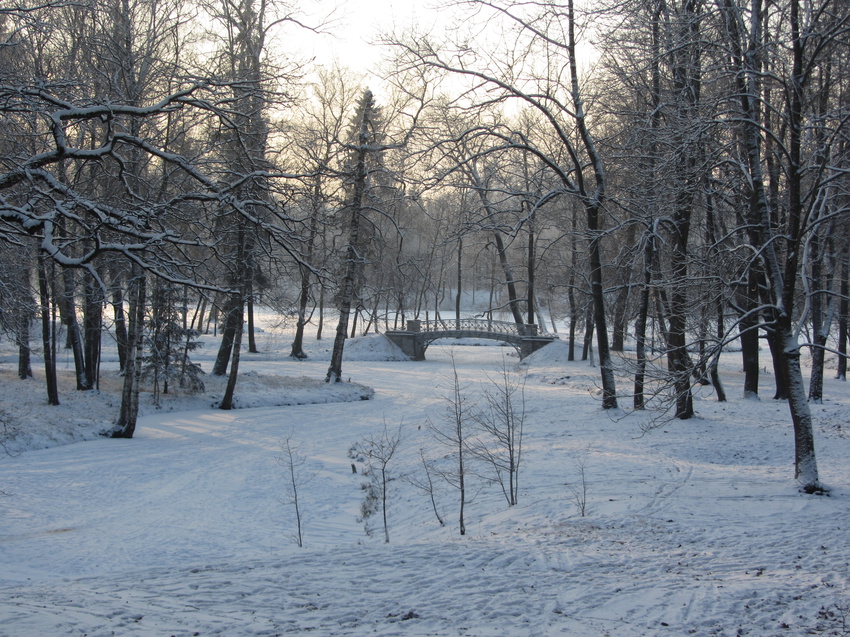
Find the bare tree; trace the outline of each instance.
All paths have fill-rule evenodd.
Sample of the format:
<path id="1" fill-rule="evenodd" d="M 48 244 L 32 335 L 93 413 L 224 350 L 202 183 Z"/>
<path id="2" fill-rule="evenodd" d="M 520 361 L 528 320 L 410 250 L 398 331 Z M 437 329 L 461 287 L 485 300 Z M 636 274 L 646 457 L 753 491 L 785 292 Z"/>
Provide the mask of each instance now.
<path id="1" fill-rule="evenodd" d="M 348 326 L 352 308 L 355 299 L 357 275 L 363 263 L 361 228 L 368 195 L 370 165 L 383 150 L 380 140 L 380 115 L 376 108 L 371 91 L 366 90 L 360 102 L 356 119 L 356 139 L 352 147 L 353 156 L 350 177 L 350 196 L 345 209 L 348 216 L 345 267 L 339 295 L 339 319 L 329 368 L 326 377 L 326 382 L 342 382 L 342 363 L 345 340 L 348 336 Z"/>
<path id="2" fill-rule="evenodd" d="M 404 475 L 404 479 L 413 486 L 428 495 L 433 511 L 437 520 L 441 527 L 445 526 L 445 522 L 439 512 L 436 501 L 436 489 L 432 475 L 436 472 L 432 465 L 433 461 L 427 458 L 424 447 L 419 449 L 419 456 L 423 477 L 416 473 L 410 472 Z"/>
<path id="3" fill-rule="evenodd" d="M 443 413 L 437 421 L 429 420 L 428 427 L 436 440 L 449 450 L 450 458 L 450 468 L 438 471 L 439 475 L 449 484 L 458 491 L 459 500 L 458 519 L 460 535 L 466 535 L 465 516 L 465 507 L 468 502 L 467 478 L 469 473 L 467 462 L 469 444 L 470 428 L 475 417 L 476 404 L 469 394 L 468 389 L 460 380 L 453 355 L 451 374 L 441 388 L 444 405 Z"/>
<path id="4" fill-rule="evenodd" d="M 489 385 L 484 386 L 483 395 L 486 406 L 475 415 L 475 419 L 482 432 L 482 437 L 472 437 L 468 444 L 472 454 L 490 467 L 495 475 L 494 479 L 499 485 L 509 505 L 517 505 L 519 488 L 519 472 L 522 456 L 523 431 L 526 411 L 525 394 L 525 375 L 521 372 L 512 372 L 508 367 L 507 361 L 503 358 L 501 365 L 497 370 L 495 377 L 489 377 Z"/>
<path id="5" fill-rule="evenodd" d="M 293 506 L 296 524 L 296 532 L 295 539 L 298 546 L 303 548 L 302 513 L 299 497 L 299 489 L 309 483 L 315 477 L 315 473 L 305 474 L 303 468 L 307 459 L 300 451 L 300 447 L 292 442 L 292 432 L 280 441 L 281 454 L 276 461 L 282 466 L 286 474 L 285 489 L 287 498 L 284 502 Z"/>
<path id="6" fill-rule="evenodd" d="M 586 451 L 583 455 L 573 458 L 574 467 L 578 476 L 577 482 L 567 482 L 565 485 L 570 493 L 577 510 L 581 517 L 585 517 L 587 513 L 588 491 L 587 464 L 588 452 Z"/>

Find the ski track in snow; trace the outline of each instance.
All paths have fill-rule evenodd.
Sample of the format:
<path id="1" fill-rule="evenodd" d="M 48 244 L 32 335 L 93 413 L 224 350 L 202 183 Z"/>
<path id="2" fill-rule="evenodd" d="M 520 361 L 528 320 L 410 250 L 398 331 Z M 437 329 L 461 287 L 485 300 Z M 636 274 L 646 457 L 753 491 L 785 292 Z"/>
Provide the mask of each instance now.
<path id="1" fill-rule="evenodd" d="M 701 417 L 685 423 L 672 422 L 641 436 L 637 414 L 612 421 L 592 398 L 595 371 L 582 362 L 529 378 L 520 503 L 508 508 L 496 488 L 479 482 L 467 510 L 467 537 L 457 535 L 456 494 L 443 485 L 437 495 L 447 527 L 439 528 L 425 496 L 397 480 L 389 504 L 391 544 L 383 544 L 381 531 L 367 537 L 358 518 L 363 476 L 352 474 L 347 450 L 356 440 L 402 424 L 405 437 L 398 470 L 415 471 L 419 447 L 428 443 L 427 423 L 445 406 L 434 389 L 445 382 L 450 350 L 434 345 L 425 363 L 346 362 L 343 374 L 376 390 L 374 400 L 276 408 L 158 413 L 143 417 L 134 441 L 100 440 L 23 453 L 0 464 L 0 636 L 46 635 L 415 635 L 764 636 L 850 633 L 850 472 L 847 461 L 850 443 L 840 427 L 850 413 L 847 391 L 836 383 L 826 390 L 840 397 L 824 407 L 818 438 L 822 475 L 834 494 L 821 498 L 799 494 L 790 479 L 792 450 L 787 411 L 772 403 L 696 401 Z M 292 544 L 293 521 L 277 456 L 286 434 L 299 444 L 314 479 L 302 488 L 306 545 L 302 550 Z M 500 361 L 505 348 L 454 348 L 459 373 L 473 386 Z M 578 516 L 565 482 L 577 483 L 576 462 L 585 458 L 589 515 Z M 324 373 L 324 363 L 280 363 L 258 359 L 250 369 L 262 373 L 296 369 L 317 377 Z"/>

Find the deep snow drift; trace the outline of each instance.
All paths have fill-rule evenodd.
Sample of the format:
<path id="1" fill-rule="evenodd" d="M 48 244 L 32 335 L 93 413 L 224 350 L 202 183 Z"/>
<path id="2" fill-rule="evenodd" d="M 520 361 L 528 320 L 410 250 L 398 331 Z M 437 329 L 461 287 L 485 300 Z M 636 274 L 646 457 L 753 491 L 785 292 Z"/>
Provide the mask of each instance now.
<path id="1" fill-rule="evenodd" d="M 288 335 L 269 330 L 261 335 L 261 354 L 243 354 L 244 375 L 236 387 L 242 409 L 225 412 L 211 408 L 217 389 L 208 377 L 209 394 L 202 397 L 173 396 L 158 410 L 145 398 L 136 438 L 126 441 L 97 438 L 96 432 L 117 413 L 116 379 L 106 374 L 100 393 L 71 391 L 69 369 L 63 373 L 62 407 L 47 408 L 41 381 L 17 381 L 11 355 L 3 356 L 0 411 L 12 439 L 0 466 L 0 635 L 439 635 L 850 635 L 850 392 L 845 383 L 827 378 L 824 405 L 813 405 L 821 478 L 832 490 L 830 497 L 801 495 L 794 484 L 792 432 L 786 403 L 741 401 L 740 354 L 728 353 L 721 369 L 731 401 L 718 404 L 708 389 L 697 390 L 698 419 L 657 422 L 646 432 L 649 414 L 604 413 L 597 399 L 597 371 L 585 362 L 566 362 L 561 343 L 549 346 L 519 366 L 511 348 L 440 341 L 428 349 L 426 362 L 401 362 L 381 336 L 350 343 L 342 373 L 351 383 L 325 386 L 326 352 L 314 342 L 310 361 L 288 360 Z M 508 506 L 487 465 L 472 462 L 466 508 L 467 536 L 458 534 L 458 491 L 434 474 L 436 508 L 447 525 L 440 527 L 427 494 L 412 483 L 423 479 L 419 452 L 450 467 L 451 451 L 437 442 L 429 427 L 443 425 L 453 361 L 470 406 L 505 364 L 526 374 L 524 434 L 517 506 Z M 368 476 L 352 473 L 351 445 L 380 436 L 385 426 L 404 437 L 389 466 L 389 544 L 384 543 L 379 514 L 360 520 Z M 304 548 L 294 544 L 295 516 L 280 443 L 287 437 L 298 449 Z M 586 516 L 580 516 L 576 495 L 586 486 Z M 771 377 L 764 375 L 762 396 L 772 395 Z"/>

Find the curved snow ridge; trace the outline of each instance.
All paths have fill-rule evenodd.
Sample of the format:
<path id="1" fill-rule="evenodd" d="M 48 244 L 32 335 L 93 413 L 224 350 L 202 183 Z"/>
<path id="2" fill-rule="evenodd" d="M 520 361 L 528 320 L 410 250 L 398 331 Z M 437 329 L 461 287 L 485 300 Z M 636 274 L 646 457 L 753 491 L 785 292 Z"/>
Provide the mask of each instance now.
<path id="1" fill-rule="evenodd" d="M 237 383 L 233 406 L 238 409 L 335 403 L 342 402 L 353 402 L 372 399 L 375 394 L 374 389 L 355 382 L 328 383 L 321 379 L 302 377 L 293 377 L 264 374 L 250 371 L 241 374 Z M 214 394 L 209 394 L 206 399 L 214 398 L 213 407 L 217 406 L 221 399 Z"/>
<path id="2" fill-rule="evenodd" d="M 119 379 L 117 372 L 104 373 L 103 378 L 104 391 L 80 391 L 65 389 L 60 392 L 60 405 L 46 408 L 39 402 L 43 388 L 34 381 L 13 380 L 10 370 L 0 368 L 0 452 L 15 454 L 29 450 L 46 449 L 74 443 L 96 440 L 112 427 L 120 406 Z M 356 382 L 328 383 L 322 378 L 264 373 L 248 370 L 239 374 L 233 404 L 234 409 L 330 404 L 371 400 L 375 397 L 375 389 Z M 197 410 L 208 412 L 220 404 L 228 377 L 207 376 L 205 380 L 206 394 L 188 395 L 181 393 L 160 394 L 155 405 L 150 391 L 140 392 L 139 418 Z M 71 376 L 66 372 L 62 376 L 67 386 Z M 18 399 L 22 394 L 26 400 Z"/>

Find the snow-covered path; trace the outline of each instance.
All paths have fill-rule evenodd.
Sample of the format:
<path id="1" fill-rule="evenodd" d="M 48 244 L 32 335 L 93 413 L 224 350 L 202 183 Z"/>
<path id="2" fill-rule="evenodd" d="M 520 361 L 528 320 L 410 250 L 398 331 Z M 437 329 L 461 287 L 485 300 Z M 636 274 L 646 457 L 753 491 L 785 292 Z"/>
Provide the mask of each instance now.
<path id="1" fill-rule="evenodd" d="M 403 422 L 404 439 L 395 472 L 416 472 L 419 447 L 431 445 L 426 421 L 437 418 L 442 404 L 435 391 L 449 368 L 449 349 L 433 346 L 425 363 L 349 362 L 344 373 L 376 390 L 374 400 L 278 408 L 160 413 L 144 417 L 133 441 L 98 440 L 20 454 L 0 464 L 0 635 L 340 635 L 841 635 L 850 633 L 850 438 L 840 426 L 850 414 L 846 390 L 837 383 L 827 389 L 835 399 L 818 408 L 821 476 L 834 489 L 831 498 L 800 495 L 790 479 L 791 440 L 786 405 L 699 399 L 700 420 L 668 424 L 641 437 L 636 415 L 610 420 L 589 393 L 595 372 L 583 363 L 533 368 L 526 391 L 528 409 L 519 505 L 508 508 L 499 490 L 479 479 L 467 511 L 467 537 L 457 534 L 457 494 L 444 483 L 436 495 L 447 526 L 440 528 L 425 496 L 403 480 L 394 480 L 389 504 L 391 544 L 384 544 L 380 532 L 368 537 L 358 519 L 364 477 L 352 473 L 348 449 L 357 441 Z M 300 492 L 305 514 L 305 548 L 292 542 L 293 519 L 278 458 L 281 439 L 288 435 L 301 449 L 313 478 Z M 460 376 L 471 384 L 499 363 L 504 347 L 467 347 L 454 350 Z M 256 361 L 254 370 L 322 377 L 326 364 Z M 580 518 L 565 482 L 577 483 L 577 462 L 586 463 L 589 515 Z"/>

